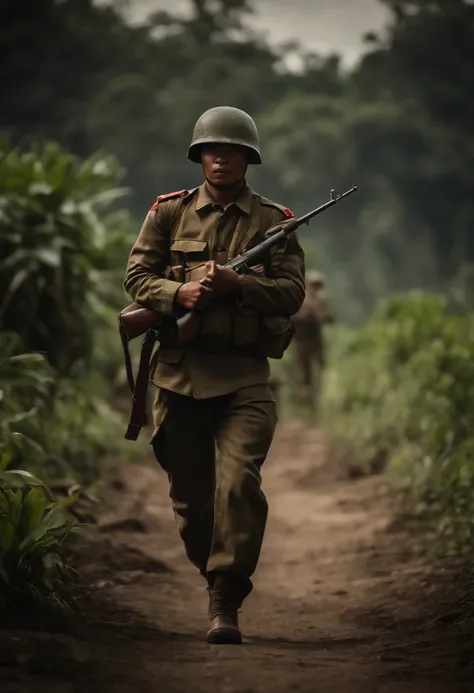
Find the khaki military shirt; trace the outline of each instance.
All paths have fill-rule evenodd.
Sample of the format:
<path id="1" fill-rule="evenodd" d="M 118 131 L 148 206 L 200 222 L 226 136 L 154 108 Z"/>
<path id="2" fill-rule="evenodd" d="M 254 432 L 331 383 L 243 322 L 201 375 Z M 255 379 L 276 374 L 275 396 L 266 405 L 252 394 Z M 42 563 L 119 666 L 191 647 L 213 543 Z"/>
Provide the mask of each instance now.
<path id="1" fill-rule="evenodd" d="M 167 317 L 175 314 L 175 297 L 181 283 L 164 278 L 163 273 L 166 267 L 176 263 L 172 258 L 183 251 L 187 260 L 198 262 L 213 259 L 221 264 L 260 241 L 268 228 L 285 220 L 284 208 L 258 195 L 247 185 L 238 199 L 223 209 L 211 199 L 205 182 L 195 191 L 181 193 L 158 201 L 148 213 L 129 258 L 124 285 L 133 300 Z M 190 343 L 178 358 L 174 359 L 158 346 L 152 359 L 152 380 L 159 387 L 198 399 L 224 395 L 246 386 L 267 383 L 269 378 L 268 359 L 230 349 L 217 353 L 208 353 Z M 274 249 L 269 260 L 268 276 L 244 275 L 241 291 L 233 299 L 241 306 L 247 306 L 267 315 L 292 315 L 298 311 L 304 299 L 304 254 L 294 233 L 282 248 Z"/>

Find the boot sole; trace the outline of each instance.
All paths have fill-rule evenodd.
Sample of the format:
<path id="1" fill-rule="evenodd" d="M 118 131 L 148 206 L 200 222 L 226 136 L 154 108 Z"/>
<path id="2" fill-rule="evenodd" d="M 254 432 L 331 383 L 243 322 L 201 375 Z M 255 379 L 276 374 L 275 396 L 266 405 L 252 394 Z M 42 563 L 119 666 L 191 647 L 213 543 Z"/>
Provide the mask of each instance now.
<path id="1" fill-rule="evenodd" d="M 217 629 L 207 633 L 207 642 L 210 644 L 242 644 L 242 636 L 240 632 L 236 630 L 232 629 Z"/>

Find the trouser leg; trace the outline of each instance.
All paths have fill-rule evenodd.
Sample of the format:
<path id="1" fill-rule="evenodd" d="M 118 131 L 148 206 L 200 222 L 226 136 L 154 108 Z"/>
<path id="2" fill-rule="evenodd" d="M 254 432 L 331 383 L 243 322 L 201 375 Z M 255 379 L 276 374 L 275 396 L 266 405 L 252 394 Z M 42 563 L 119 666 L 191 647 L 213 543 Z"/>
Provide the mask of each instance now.
<path id="1" fill-rule="evenodd" d="M 154 409 L 155 424 L 160 424 L 153 441 L 153 446 L 156 458 L 168 475 L 170 486 L 170 495 L 177 525 L 189 559 L 205 576 L 207 563 L 211 548 L 214 520 L 215 462 L 215 444 L 212 412 L 209 400 L 197 401 L 192 398 L 165 391 L 159 389 Z"/>
<path id="2" fill-rule="evenodd" d="M 226 398 L 226 406 L 222 407 L 217 422 L 216 434 L 218 453 L 214 510 L 214 527 L 211 550 L 207 566 L 209 577 L 224 573 L 234 580 L 241 600 L 252 590 L 251 576 L 256 568 L 262 544 L 268 511 L 267 501 L 261 487 L 260 471 L 272 441 L 277 421 L 274 398 L 270 386 L 260 385 L 241 389 Z"/>

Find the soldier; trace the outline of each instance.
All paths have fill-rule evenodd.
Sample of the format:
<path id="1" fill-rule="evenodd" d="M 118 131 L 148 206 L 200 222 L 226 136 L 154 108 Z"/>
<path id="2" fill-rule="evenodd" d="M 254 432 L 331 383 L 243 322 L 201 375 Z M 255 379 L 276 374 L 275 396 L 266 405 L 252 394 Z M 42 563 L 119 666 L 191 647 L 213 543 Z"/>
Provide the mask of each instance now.
<path id="1" fill-rule="evenodd" d="M 186 345 L 175 342 L 156 345 L 151 361 L 151 379 L 157 387 L 152 444 L 158 462 L 168 475 L 173 510 L 188 557 L 207 581 L 209 593 L 209 643 L 240 643 L 242 638 L 236 614 L 252 588 L 251 577 L 257 566 L 269 507 L 261 487 L 261 468 L 271 444 L 277 421 L 274 397 L 269 384 L 269 365 L 262 336 L 268 339 L 269 316 L 296 314 L 304 299 L 304 255 L 295 234 L 271 253 L 268 263 L 243 276 L 221 265 L 230 258 L 261 241 L 267 229 L 293 215 L 289 210 L 253 192 L 245 178 L 248 164 L 261 164 L 258 132 L 253 119 L 243 111 L 229 107 L 216 107 L 205 112 L 197 121 L 188 153 L 189 160 L 202 165 L 205 180 L 199 188 L 160 196 L 148 214 L 129 258 L 124 286 L 134 300 L 171 320 L 181 310 L 198 310 L 201 317 L 199 334 Z M 166 278 L 169 267 L 190 269 L 190 274 Z M 204 263 L 205 272 L 193 277 L 192 269 Z M 281 339 L 281 334 L 270 332 L 270 339 Z"/>
<path id="2" fill-rule="evenodd" d="M 307 272 L 306 288 L 307 287 L 305 299 L 300 309 L 293 319 L 295 327 L 295 339 L 293 356 L 294 360 L 295 381 L 301 403 L 313 410 L 317 410 L 319 399 L 323 371 L 325 367 L 325 347 L 323 333 L 323 325 L 334 321 L 334 316 L 328 309 L 323 275 L 317 271 Z"/>

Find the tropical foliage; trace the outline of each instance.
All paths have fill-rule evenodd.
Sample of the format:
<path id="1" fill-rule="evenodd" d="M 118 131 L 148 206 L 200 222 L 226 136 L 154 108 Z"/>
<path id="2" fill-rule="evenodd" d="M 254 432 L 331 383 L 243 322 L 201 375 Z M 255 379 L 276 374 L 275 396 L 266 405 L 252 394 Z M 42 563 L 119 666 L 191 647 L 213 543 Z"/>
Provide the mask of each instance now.
<path id="1" fill-rule="evenodd" d="M 122 443 L 124 422 L 112 402 L 123 378 L 117 350 L 105 347 L 102 337 L 115 329 L 115 317 L 125 298 L 120 282 L 129 242 L 129 216 L 113 207 L 124 191 L 115 186 L 120 172 L 112 158 L 98 155 L 82 162 L 54 144 L 36 145 L 28 151 L 9 147 L 5 142 L 0 148 L 0 408 L 0 579 L 3 606 L 21 598 L 62 602 L 60 583 L 71 573 L 64 562 L 63 548 L 77 524 L 65 510 L 72 499 L 57 502 L 43 481 L 70 486 L 78 482 L 91 485 L 98 477 L 106 457 L 125 453 Z"/>
<path id="2" fill-rule="evenodd" d="M 24 470 L 5 470 L 7 458 L 3 457 L 0 463 L 0 609 L 14 606 L 23 608 L 39 604 L 53 606 L 74 606 L 74 598 L 64 587 L 73 577 L 73 572 L 66 562 L 64 550 L 67 539 L 79 529 L 76 522 L 65 510 L 74 500 L 74 496 L 61 501 L 55 500 L 48 488 L 35 476 Z"/>
<path id="3" fill-rule="evenodd" d="M 68 375 L 74 367 L 81 363 L 89 365 L 93 352 L 93 334 L 107 305 L 119 305 L 122 299 L 120 264 L 124 259 L 129 223 L 123 213 L 111 211 L 111 207 L 124 193 L 124 189 L 114 187 L 120 171 L 112 158 L 97 155 L 83 162 L 63 151 L 58 145 L 48 144 L 26 152 L 4 145 L 0 149 L 0 285 L 0 320 L 3 329 L 18 334 L 25 349 L 46 352 L 48 360 L 60 375 Z"/>
<path id="4" fill-rule="evenodd" d="M 16 142 L 26 143 L 31 136 L 57 140 L 70 151 L 86 158 L 98 149 L 114 154 L 127 171 L 125 182 L 133 189 L 129 204 L 139 223 L 158 194 L 196 184 L 201 171 L 185 160 L 194 121 L 205 108 L 226 103 L 249 110 L 260 125 L 264 166 L 249 173 L 253 186 L 301 214 L 328 198 L 330 188 L 343 189 L 358 182 L 359 193 L 300 233 L 310 261 L 325 271 L 341 318 L 358 322 L 372 311 L 379 297 L 413 288 L 444 291 L 463 263 L 474 259 L 474 170 L 472 65 L 474 61 L 474 5 L 466 0 L 385 0 L 391 16 L 386 32 L 367 36 L 365 55 L 351 70 L 344 69 L 337 56 L 323 57 L 309 53 L 296 43 L 271 47 L 255 30 L 250 0 L 189 0 L 189 15 L 177 15 L 172 8 L 155 14 L 140 25 L 127 23 L 120 11 L 124 4 L 69 0 L 19 3 L 7 1 L 8 21 L 0 22 L 1 98 L 0 127 Z M 287 68 L 289 58 L 301 67 L 297 73 Z"/>
<path id="5" fill-rule="evenodd" d="M 453 309 L 445 297 L 417 293 L 386 300 L 360 330 L 345 334 L 333 356 L 333 365 L 328 375 L 325 394 L 325 414 L 330 435 L 337 445 L 343 447 L 368 472 L 389 466 L 418 509 L 431 517 L 446 539 L 444 548 L 472 551 L 474 539 L 474 515 L 472 501 L 474 486 L 474 441 L 471 412 L 474 406 L 474 313 Z"/>

